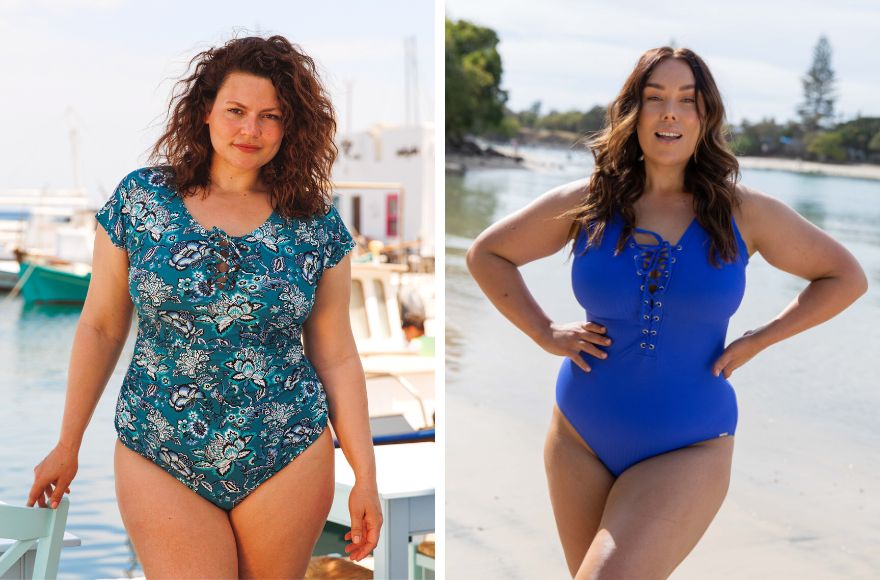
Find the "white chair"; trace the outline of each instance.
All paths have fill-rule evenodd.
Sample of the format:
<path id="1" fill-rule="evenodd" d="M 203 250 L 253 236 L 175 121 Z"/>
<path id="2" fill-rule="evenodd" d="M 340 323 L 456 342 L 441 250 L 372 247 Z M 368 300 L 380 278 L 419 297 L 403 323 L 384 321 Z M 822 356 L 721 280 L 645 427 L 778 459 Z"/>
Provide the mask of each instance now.
<path id="1" fill-rule="evenodd" d="M 33 564 L 32 578 L 36 579 L 57 578 L 60 554 L 69 507 L 69 500 L 63 496 L 61 501 L 56 509 L 10 505 L 0 502 L 0 538 L 15 540 L 11 545 L 0 557 L 0 576 L 6 574 L 36 544 L 36 552 Z"/>
<path id="2" fill-rule="evenodd" d="M 428 570 L 435 572 L 435 541 L 425 541 L 420 543 L 410 542 L 410 561 L 411 565 L 410 578 L 414 580 L 426 580 L 425 573 Z"/>

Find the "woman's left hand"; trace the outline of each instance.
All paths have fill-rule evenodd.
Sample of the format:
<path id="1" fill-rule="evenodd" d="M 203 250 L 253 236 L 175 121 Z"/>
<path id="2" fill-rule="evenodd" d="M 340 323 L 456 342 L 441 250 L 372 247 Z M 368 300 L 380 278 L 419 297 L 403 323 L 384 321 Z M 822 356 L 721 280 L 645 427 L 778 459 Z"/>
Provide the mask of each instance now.
<path id="1" fill-rule="evenodd" d="M 345 539 L 353 542 L 344 548 L 352 561 L 359 561 L 368 556 L 378 543 L 379 535 L 383 520 L 376 483 L 373 481 L 366 485 L 356 481 L 349 495 L 349 506 L 351 522 L 351 531 L 346 533 Z"/>
<path id="2" fill-rule="evenodd" d="M 713 376 L 719 376 L 722 372 L 725 379 L 729 378 L 735 370 L 746 363 L 765 347 L 759 339 L 757 334 L 759 330 L 749 330 L 741 337 L 730 343 L 725 349 L 722 354 L 715 362 L 713 366 Z"/>

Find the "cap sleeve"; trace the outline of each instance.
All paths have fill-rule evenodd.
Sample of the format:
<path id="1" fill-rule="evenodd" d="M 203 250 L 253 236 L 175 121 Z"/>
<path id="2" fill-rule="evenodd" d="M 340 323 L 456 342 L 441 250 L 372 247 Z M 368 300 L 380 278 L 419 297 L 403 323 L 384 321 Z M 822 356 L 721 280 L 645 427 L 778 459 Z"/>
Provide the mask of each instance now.
<path id="1" fill-rule="evenodd" d="M 95 217 L 98 222 L 106 231 L 112 243 L 119 248 L 125 249 L 127 240 L 126 231 L 126 225 L 123 215 L 127 197 L 126 181 L 124 178 L 114 191 L 103 207 L 96 213 Z"/>
<path id="2" fill-rule="evenodd" d="M 323 269 L 328 269 L 333 267 L 348 253 L 356 246 L 356 244 L 335 207 L 331 204 L 329 211 L 324 217 L 324 222 L 327 234 L 327 240 L 323 250 Z"/>

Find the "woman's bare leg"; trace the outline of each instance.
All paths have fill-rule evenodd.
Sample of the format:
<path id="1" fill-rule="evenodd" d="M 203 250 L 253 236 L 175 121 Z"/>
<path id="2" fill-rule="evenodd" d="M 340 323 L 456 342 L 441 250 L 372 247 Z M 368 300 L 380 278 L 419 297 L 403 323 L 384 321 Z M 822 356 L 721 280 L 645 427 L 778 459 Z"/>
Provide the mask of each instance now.
<path id="1" fill-rule="evenodd" d="M 230 511 L 229 518 L 238 544 L 239 556 L 239 573 L 241 578 L 300 578 L 304 576 L 312 552 L 329 514 L 334 492 L 334 451 L 330 431 L 328 429 L 300 455 L 253 491 L 239 504 Z"/>
<path id="2" fill-rule="evenodd" d="M 238 562 L 235 538 L 226 512 L 195 493 L 163 469 L 125 446 L 117 439 L 114 460 L 116 496 L 123 522 L 147 577 L 151 579 L 198 578 L 236 578 L 238 574 Z"/>
<path id="3" fill-rule="evenodd" d="M 718 511 L 728 490 L 734 442 L 733 436 L 714 439 L 656 456 L 634 465 L 621 474 L 611 488 L 597 534 L 577 574 L 576 579 L 616 579 L 621 578 L 666 579 L 691 551 L 703 535 Z"/>
<path id="4" fill-rule="evenodd" d="M 608 493 L 615 479 L 555 405 L 544 449 L 545 464 L 551 500 L 559 534 L 568 566 L 572 577 L 577 572 L 598 529 Z"/>

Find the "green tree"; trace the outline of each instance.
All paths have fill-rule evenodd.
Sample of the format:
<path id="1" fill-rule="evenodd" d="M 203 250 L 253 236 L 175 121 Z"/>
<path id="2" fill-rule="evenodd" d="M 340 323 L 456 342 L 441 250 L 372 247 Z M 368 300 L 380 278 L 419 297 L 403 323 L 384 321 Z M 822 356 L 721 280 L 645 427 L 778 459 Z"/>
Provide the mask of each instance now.
<path id="1" fill-rule="evenodd" d="M 541 129 L 567 131 L 581 133 L 590 133 L 601 130 L 604 126 L 606 111 L 604 107 L 597 105 L 586 112 L 575 110 L 571 110 L 564 112 L 560 112 L 553 110 L 538 120 L 536 126 Z"/>
<path id="2" fill-rule="evenodd" d="M 591 133 L 601 130 L 605 124 L 605 119 L 607 111 L 605 107 L 598 105 L 596 105 L 584 114 L 581 121 L 581 131 Z"/>
<path id="3" fill-rule="evenodd" d="M 541 101 L 535 101 L 529 108 L 518 113 L 514 113 L 519 123 L 522 127 L 535 128 L 540 118 L 540 112 L 542 104 Z"/>
<path id="4" fill-rule="evenodd" d="M 735 154 L 738 155 L 751 156 L 760 154 L 760 143 L 756 140 L 754 136 L 747 133 L 742 133 L 735 136 L 731 142 L 731 146 Z"/>
<path id="5" fill-rule="evenodd" d="M 504 123 L 507 92 L 501 89 L 502 63 L 497 48 L 499 40 L 494 30 L 476 25 L 465 20 L 453 21 L 445 19 L 446 131 L 447 141 L 452 144 L 460 143 L 466 134 L 486 134 L 511 130 L 510 122 Z"/>
<path id="6" fill-rule="evenodd" d="M 802 80 L 804 95 L 804 101 L 797 110 L 807 131 L 814 131 L 822 127 L 826 127 L 833 122 L 835 96 L 834 98 L 834 72 L 831 66 L 831 46 L 826 36 L 822 35 L 814 48 L 813 59 L 811 66 Z"/>
<path id="7" fill-rule="evenodd" d="M 815 133 L 807 135 L 807 151 L 817 156 L 820 161 L 827 161 L 844 162 L 847 158 L 847 153 L 843 143 L 843 136 L 838 132 L 828 132 L 826 133 Z"/>
<path id="8" fill-rule="evenodd" d="M 756 123 L 751 123 L 747 120 L 742 120 L 740 133 L 734 141 L 736 152 L 741 155 L 775 155 L 780 152 L 782 145 L 783 127 L 777 124 L 773 118 L 766 118 Z"/>

